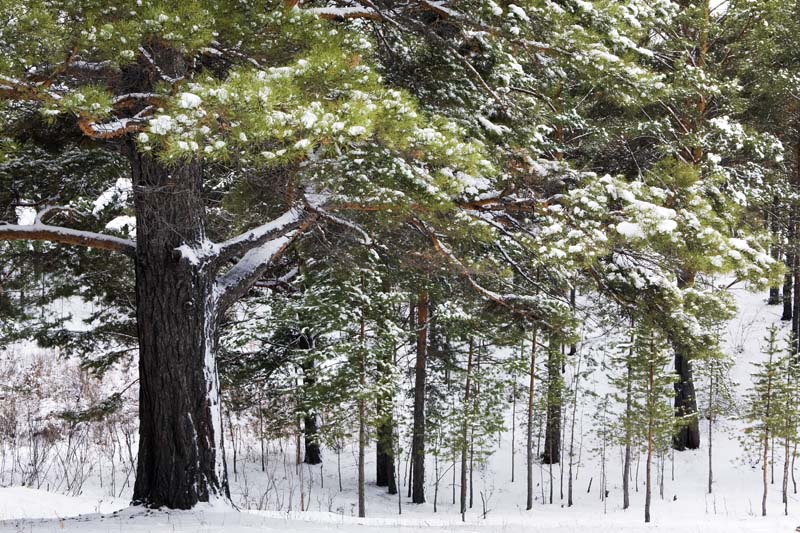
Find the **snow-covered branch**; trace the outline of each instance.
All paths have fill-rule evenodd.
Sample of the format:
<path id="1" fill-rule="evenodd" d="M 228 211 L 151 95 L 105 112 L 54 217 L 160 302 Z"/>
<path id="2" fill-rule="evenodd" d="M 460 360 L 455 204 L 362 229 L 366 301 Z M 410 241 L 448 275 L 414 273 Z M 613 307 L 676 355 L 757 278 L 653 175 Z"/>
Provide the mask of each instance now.
<path id="1" fill-rule="evenodd" d="M 223 311 L 245 294 L 261 278 L 264 273 L 280 259 L 292 243 L 309 229 L 318 219 L 319 215 L 313 214 L 297 222 L 295 228 L 289 232 L 277 237 L 265 241 L 256 247 L 252 248 L 232 267 L 224 274 L 218 277 L 216 287 L 219 297 L 219 308 Z"/>
<path id="2" fill-rule="evenodd" d="M 242 256 L 252 249 L 286 234 L 290 231 L 297 228 L 300 224 L 303 213 L 302 209 L 298 207 L 293 207 L 279 217 L 217 245 L 217 255 L 215 262 L 217 266 L 221 266 L 233 258 Z"/>
<path id="3" fill-rule="evenodd" d="M 135 251 L 135 243 L 130 240 L 104 234 L 44 224 L 38 223 L 30 225 L 0 224 L 0 240 L 11 241 L 37 240 L 54 242 L 63 244 L 74 245 L 123 253 L 127 255 L 133 255 Z"/>
<path id="4" fill-rule="evenodd" d="M 109 139 L 119 137 L 128 133 L 139 131 L 145 123 L 139 119 L 127 118 L 114 120 L 104 123 L 98 123 L 86 120 L 79 121 L 79 126 L 82 132 L 87 136 L 93 139 Z"/>
<path id="5" fill-rule="evenodd" d="M 334 20 L 357 19 L 357 18 L 375 20 L 382 20 L 382 15 L 370 7 L 360 6 L 358 7 L 333 7 L 313 8 L 306 10 L 325 19 Z"/>

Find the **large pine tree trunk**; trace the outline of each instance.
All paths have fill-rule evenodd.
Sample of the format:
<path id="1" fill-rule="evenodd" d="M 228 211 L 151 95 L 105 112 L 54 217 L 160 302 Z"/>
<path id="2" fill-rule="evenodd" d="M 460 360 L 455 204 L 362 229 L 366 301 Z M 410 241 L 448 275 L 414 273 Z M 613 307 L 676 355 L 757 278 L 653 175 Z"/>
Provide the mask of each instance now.
<path id="1" fill-rule="evenodd" d="M 425 477 L 425 403 L 428 315 L 428 292 L 420 292 L 417 307 L 417 348 L 415 370 L 415 389 L 413 414 L 412 465 L 412 502 L 418 504 L 425 503 L 424 487 Z"/>
<path id="2" fill-rule="evenodd" d="M 131 159 L 137 221 L 136 278 L 137 317 L 139 342 L 140 432 L 137 472 L 133 498 L 133 502 L 153 507 L 188 508 L 219 495 L 228 496 L 220 420 L 219 387 L 215 357 L 218 311 L 213 285 L 213 276 L 200 265 L 183 258 L 177 250 L 182 245 L 196 246 L 205 240 L 205 224 L 202 194 L 202 168 L 198 162 L 182 162 L 169 169 L 147 156 L 133 152 Z"/>

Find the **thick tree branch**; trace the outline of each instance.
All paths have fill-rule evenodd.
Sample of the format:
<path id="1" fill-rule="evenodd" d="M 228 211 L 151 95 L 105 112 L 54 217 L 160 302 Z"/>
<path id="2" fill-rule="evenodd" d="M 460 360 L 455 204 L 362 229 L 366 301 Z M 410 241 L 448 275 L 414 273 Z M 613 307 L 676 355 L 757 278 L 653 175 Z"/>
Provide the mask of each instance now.
<path id="1" fill-rule="evenodd" d="M 138 119 L 130 118 L 121 119 L 99 124 L 89 120 L 85 119 L 80 120 L 78 124 L 82 132 L 88 137 L 95 139 L 110 139 L 119 137 L 133 132 L 141 131 L 144 126 L 144 122 Z"/>
<path id="2" fill-rule="evenodd" d="M 314 8 L 308 9 L 308 12 L 315 14 L 325 19 L 334 20 L 357 19 L 383 20 L 381 14 L 369 7 L 363 7 L 334 7 Z"/>
<path id="3" fill-rule="evenodd" d="M 131 256 L 135 253 L 135 245 L 133 241 L 99 233 L 42 224 L 22 225 L 0 224 L 0 240 L 11 241 L 28 241 L 35 240 L 52 242 L 118 252 Z"/>
<path id="4" fill-rule="evenodd" d="M 281 216 L 262 225 L 252 229 L 217 245 L 217 255 L 214 261 L 217 269 L 233 258 L 242 256 L 251 250 L 288 233 L 301 225 L 303 210 L 298 207 L 293 207 Z"/>
<path id="5" fill-rule="evenodd" d="M 297 227 L 287 234 L 267 241 L 249 251 L 229 270 L 217 279 L 216 286 L 219 300 L 219 308 L 221 313 L 250 290 L 250 289 L 275 262 L 283 256 L 287 249 L 317 221 L 319 215 L 313 214 L 297 222 Z"/>

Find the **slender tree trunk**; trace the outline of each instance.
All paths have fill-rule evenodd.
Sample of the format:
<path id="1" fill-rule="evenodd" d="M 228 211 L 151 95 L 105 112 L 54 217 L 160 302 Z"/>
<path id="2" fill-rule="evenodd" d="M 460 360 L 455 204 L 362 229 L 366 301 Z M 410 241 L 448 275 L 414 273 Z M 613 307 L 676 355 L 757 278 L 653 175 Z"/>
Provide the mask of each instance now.
<path id="1" fill-rule="evenodd" d="M 673 446 L 676 450 L 697 449 L 700 445 L 699 422 L 697 415 L 697 405 L 690 361 L 681 349 L 677 349 L 675 355 L 675 369 L 679 379 L 675 384 L 675 416 L 681 418 L 680 428 L 673 438 Z"/>
<path id="2" fill-rule="evenodd" d="M 535 328 L 532 335 L 532 341 L 529 371 L 528 404 L 527 421 L 526 452 L 527 482 L 527 487 L 526 510 L 531 510 L 533 505 L 533 494 L 534 482 L 533 477 L 534 455 L 533 445 L 534 401 L 535 370 L 536 364 L 536 348 L 537 336 Z"/>
<path id="3" fill-rule="evenodd" d="M 772 386 L 772 375 L 770 371 L 767 382 L 765 411 L 764 418 L 765 420 L 764 435 L 763 454 L 762 459 L 762 478 L 763 484 L 762 507 L 762 516 L 766 516 L 766 505 L 768 489 L 768 468 L 769 446 L 769 440 L 771 436 L 771 428 L 767 422 L 772 415 L 771 410 Z"/>
<path id="4" fill-rule="evenodd" d="M 398 489 L 395 476 L 394 441 L 395 427 L 393 413 L 393 400 L 391 394 L 380 394 L 377 401 L 377 411 L 379 419 L 377 427 L 376 450 L 376 480 L 378 486 L 388 486 L 388 494 L 396 494 Z M 394 362 L 390 356 L 384 363 L 387 373 Z"/>
<path id="5" fill-rule="evenodd" d="M 780 232 L 778 214 L 780 206 L 780 202 L 777 195 L 773 197 L 772 212 L 768 211 L 767 220 L 768 227 L 770 228 L 774 241 L 771 247 L 771 253 L 774 260 L 779 263 L 781 256 L 781 247 L 779 242 Z M 768 305 L 777 305 L 781 302 L 780 293 L 780 288 L 777 286 L 771 286 L 769 290 Z"/>
<path id="6" fill-rule="evenodd" d="M 139 346 L 139 405 L 140 415 L 138 460 L 133 502 L 153 507 L 188 508 L 217 496 L 229 497 L 222 440 L 219 386 L 215 355 L 218 319 L 218 305 L 212 274 L 182 256 L 175 250 L 183 245 L 198 246 L 205 241 L 205 220 L 202 196 L 202 168 L 200 163 L 185 161 L 168 168 L 147 155 L 140 154 L 131 149 L 132 177 L 137 220 L 136 281 L 137 323 Z"/>
<path id="7" fill-rule="evenodd" d="M 367 441 L 366 401 L 364 397 L 366 386 L 366 352 L 367 348 L 365 334 L 365 318 L 362 310 L 359 335 L 361 352 L 360 356 L 359 377 L 360 391 L 358 402 L 359 436 L 358 445 L 358 516 L 362 518 L 365 517 L 365 452 Z"/>
<path id="8" fill-rule="evenodd" d="M 516 416 L 517 394 L 517 384 L 516 373 L 512 377 L 512 412 L 511 435 L 511 482 L 515 482 L 515 456 L 516 434 Z"/>
<path id="9" fill-rule="evenodd" d="M 713 368 L 709 382 L 709 401 L 708 424 L 708 493 L 712 494 L 713 472 L 712 454 L 713 444 L 712 435 L 713 431 L 714 403 L 714 377 L 713 372 Z"/>
<path id="10" fill-rule="evenodd" d="M 576 370 L 572 413 L 571 416 L 571 421 L 569 451 L 568 492 L 568 507 L 573 506 L 573 470 L 575 426 L 578 398 L 582 357 L 579 354 Z"/>
<path id="11" fill-rule="evenodd" d="M 376 486 L 383 487 L 388 486 L 389 482 L 387 477 L 388 471 L 387 464 L 390 459 L 387 453 L 386 453 L 382 438 L 385 432 L 383 428 L 383 424 L 381 421 L 377 427 L 376 434 Z M 378 407 L 380 413 L 380 404 Z"/>
<path id="12" fill-rule="evenodd" d="M 794 276 L 795 264 L 795 249 L 796 245 L 795 238 L 795 228 L 790 215 L 787 226 L 786 244 L 784 258 L 787 269 L 784 279 L 782 294 L 782 300 L 783 306 L 781 320 L 786 321 L 792 321 L 794 313 L 793 310 Z"/>
<path id="13" fill-rule="evenodd" d="M 549 343 L 547 367 L 548 371 L 547 404 L 547 414 L 543 463 L 551 465 L 560 462 L 561 434 L 561 397 L 562 391 L 560 366 L 561 366 L 559 345 L 551 338 Z"/>
<path id="14" fill-rule="evenodd" d="M 313 411 L 305 414 L 303 418 L 304 438 L 304 457 L 303 462 L 310 465 L 316 465 L 322 463 L 321 450 L 318 435 L 317 415 Z M 305 387 L 312 387 L 315 385 L 314 366 L 314 360 L 310 357 L 302 364 L 303 374 L 303 383 Z M 297 343 L 299 349 L 310 350 L 313 348 L 313 340 L 304 334 L 300 334 Z"/>
<path id="15" fill-rule="evenodd" d="M 765 430 L 762 461 L 763 461 L 762 470 L 762 481 L 763 485 L 762 504 L 762 516 L 766 516 L 766 505 L 768 489 L 768 462 L 769 440 L 769 434 L 768 430 Z"/>
<path id="16" fill-rule="evenodd" d="M 460 509 L 462 517 L 462 521 L 465 521 L 465 517 L 467 502 L 467 457 L 469 422 L 470 416 L 468 412 L 465 412 L 462 424 L 461 445 L 461 463 L 460 498 Z M 474 347 L 474 337 L 469 337 L 469 344 L 464 401 L 464 405 L 465 411 L 470 410 L 470 400 L 471 382 L 472 366 Z"/>
<path id="17" fill-rule="evenodd" d="M 645 522 L 649 523 L 651 518 L 650 513 L 652 489 L 652 482 L 651 478 L 653 446 L 653 415 L 652 408 L 648 414 L 647 440 L 646 475 L 645 510 Z M 655 394 L 654 387 L 654 370 L 652 361 L 649 366 L 648 383 L 648 397 L 647 402 L 651 403 L 655 400 L 651 397 Z"/>
<path id="18" fill-rule="evenodd" d="M 697 405 L 690 356 L 682 346 L 675 346 L 675 370 L 678 375 L 678 381 L 674 384 L 675 394 L 674 404 L 675 410 L 675 416 L 681 419 L 679 429 L 673 438 L 673 446 L 676 450 L 697 449 L 700 445 L 699 421 L 697 415 Z M 682 272 L 679 278 L 679 287 L 684 288 L 694 284 L 694 272 Z"/>
<path id="19" fill-rule="evenodd" d="M 415 372 L 415 393 L 414 397 L 412 454 L 413 458 L 412 469 L 412 502 L 420 504 L 425 502 L 424 486 L 425 480 L 425 402 L 428 317 L 429 306 L 428 293 L 423 291 L 419 294 L 417 316 L 417 342 Z"/>
<path id="20" fill-rule="evenodd" d="M 377 429 L 377 472 L 378 486 L 388 486 L 387 492 L 392 495 L 397 493 L 397 488 L 395 472 L 395 462 L 393 457 L 394 441 L 394 419 L 390 410 L 385 412 Z M 381 408 L 385 408 L 381 400 Z"/>
<path id="21" fill-rule="evenodd" d="M 791 321 L 793 316 L 793 297 L 792 299 L 793 289 L 793 254 L 787 252 L 785 261 L 788 269 L 784 277 L 784 280 L 782 292 L 782 301 L 783 307 L 781 319 L 783 321 Z"/>
<path id="22" fill-rule="evenodd" d="M 629 360 L 627 365 L 626 388 L 625 430 L 625 443 L 623 473 L 623 509 L 629 508 L 630 504 L 630 469 L 631 465 L 632 439 L 632 368 Z M 632 357 L 633 346 L 631 343 L 631 352 L 630 357 Z"/>
<path id="23" fill-rule="evenodd" d="M 793 311 L 791 323 L 792 327 L 790 336 L 791 342 L 790 352 L 793 356 L 797 356 L 800 351 L 800 347 L 798 344 L 800 341 L 800 256 L 796 251 L 793 255 L 792 273 L 793 277 Z M 794 226 L 798 223 L 794 216 L 791 225 Z M 797 231 L 797 227 L 794 227 L 793 233 Z"/>
<path id="24" fill-rule="evenodd" d="M 789 476 L 790 454 L 790 440 L 788 436 L 784 440 L 784 465 L 783 472 L 782 495 L 782 500 L 784 504 L 784 509 L 785 515 L 788 515 L 788 482 Z"/>

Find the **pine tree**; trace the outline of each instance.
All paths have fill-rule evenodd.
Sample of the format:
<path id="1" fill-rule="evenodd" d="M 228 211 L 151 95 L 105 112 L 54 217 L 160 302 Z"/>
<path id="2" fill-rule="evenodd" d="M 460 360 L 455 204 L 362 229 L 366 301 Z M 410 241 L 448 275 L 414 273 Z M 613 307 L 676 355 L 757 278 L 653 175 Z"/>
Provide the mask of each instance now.
<path id="1" fill-rule="evenodd" d="M 761 462 L 763 487 L 761 508 L 762 516 L 766 516 L 767 510 L 766 505 L 768 489 L 768 477 L 770 442 L 777 437 L 795 438 L 787 433 L 790 427 L 794 430 L 792 422 L 795 418 L 791 413 L 795 409 L 790 409 L 788 414 L 783 408 L 791 403 L 786 376 L 783 375 L 788 359 L 785 352 L 779 347 L 778 330 L 773 324 L 768 331 L 762 347 L 766 360 L 754 364 L 755 370 L 752 375 L 753 384 L 746 397 L 747 405 L 744 418 L 748 425 L 745 430 L 747 440 L 745 444 L 750 448 L 757 451 Z"/>

